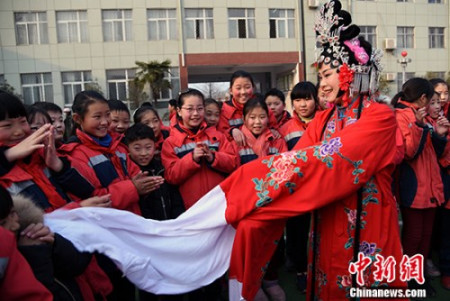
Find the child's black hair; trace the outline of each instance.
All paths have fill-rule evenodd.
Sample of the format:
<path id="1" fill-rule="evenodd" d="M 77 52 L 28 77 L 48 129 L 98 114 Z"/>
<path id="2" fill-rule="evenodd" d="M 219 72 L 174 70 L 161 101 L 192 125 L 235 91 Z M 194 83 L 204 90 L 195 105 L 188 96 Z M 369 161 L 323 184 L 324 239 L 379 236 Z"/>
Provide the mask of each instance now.
<path id="1" fill-rule="evenodd" d="M 196 89 L 187 89 L 187 90 L 180 93 L 178 98 L 177 101 L 177 107 L 181 109 L 182 105 L 183 106 L 185 98 L 189 96 L 197 96 L 201 98 L 203 104 L 205 104 L 205 98 L 203 94 L 203 93 Z"/>
<path id="2" fill-rule="evenodd" d="M 216 105 L 219 109 L 219 111 L 221 110 L 222 106 L 222 102 L 220 102 L 212 98 L 206 98 L 204 104 L 205 102 L 205 107 L 211 104 L 212 104 Z"/>
<path id="3" fill-rule="evenodd" d="M 319 104 L 317 87 L 311 82 L 307 81 L 303 81 L 296 84 L 293 88 L 290 94 L 291 103 L 295 99 L 313 99 L 316 104 Z"/>
<path id="4" fill-rule="evenodd" d="M 434 93 L 434 88 L 430 81 L 424 78 L 415 77 L 408 80 L 404 83 L 402 87 L 402 91 L 399 92 L 392 98 L 391 103 L 394 107 L 396 107 L 399 99 L 407 102 L 412 103 L 419 99 L 424 93 L 427 99 L 431 99 Z"/>
<path id="5" fill-rule="evenodd" d="M 32 122 L 36 116 L 36 115 L 40 114 L 44 116 L 47 121 L 47 123 L 50 123 L 51 125 L 52 121 L 51 118 L 47 111 L 43 109 L 44 108 L 40 105 L 36 105 L 39 103 L 36 103 L 32 105 L 27 107 L 26 109 L 27 113 L 27 119 L 29 124 L 31 125 Z"/>
<path id="6" fill-rule="evenodd" d="M 232 87 L 234 83 L 237 78 L 246 78 L 250 80 L 253 87 L 255 87 L 255 86 L 253 78 L 250 73 L 247 72 L 243 70 L 237 70 L 239 71 L 235 71 L 231 76 L 230 81 L 230 88 Z"/>
<path id="7" fill-rule="evenodd" d="M 92 104 L 98 102 L 103 102 L 108 105 L 108 102 L 103 95 L 98 92 L 91 90 L 86 90 L 80 92 L 75 95 L 74 101 L 72 105 L 72 110 L 73 114 L 77 114 L 83 119 L 88 110 L 88 107 Z M 72 135 L 76 135 L 75 134 L 76 129 L 80 127 L 78 123 L 74 121 L 73 124 Z"/>
<path id="8" fill-rule="evenodd" d="M 13 207 L 13 202 L 10 193 L 2 186 L 0 186 L 0 219 L 3 219 L 7 217 L 10 213 Z"/>
<path id="9" fill-rule="evenodd" d="M 273 96 L 277 97 L 281 100 L 284 105 L 285 103 L 285 97 L 284 93 L 280 90 L 276 88 L 273 88 L 266 92 L 264 99 L 265 101 L 269 96 Z"/>
<path id="10" fill-rule="evenodd" d="M 439 84 L 443 84 L 443 85 L 447 86 L 448 89 L 449 85 L 445 80 L 444 80 L 440 78 L 433 78 L 429 80 L 433 86 L 434 87 L 435 87 Z"/>
<path id="11" fill-rule="evenodd" d="M 172 99 L 169 100 L 169 105 L 172 107 L 176 107 L 177 105 L 177 100 L 172 98 Z"/>
<path id="12" fill-rule="evenodd" d="M 261 107 L 267 114 L 268 117 L 269 115 L 269 110 L 267 105 L 264 100 L 264 98 L 261 94 L 257 93 L 253 95 L 253 97 L 246 102 L 243 109 L 243 115 L 245 119 L 246 115 L 250 113 L 254 108 Z"/>
<path id="13" fill-rule="evenodd" d="M 141 122 L 143 117 L 145 113 L 150 111 L 154 113 L 157 118 L 161 121 L 161 119 L 157 111 L 154 107 L 146 105 L 145 105 L 143 106 L 142 106 L 135 111 L 133 115 L 133 120 L 135 124 Z"/>
<path id="14" fill-rule="evenodd" d="M 24 105 L 20 99 L 13 95 L 7 92 L 3 91 L 0 90 L 0 121 L 7 120 L 5 119 L 12 118 L 27 117 L 26 109 Z"/>
<path id="15" fill-rule="evenodd" d="M 58 112 L 62 114 L 63 112 L 60 106 L 57 105 L 53 103 L 49 102 L 37 102 L 32 105 L 41 108 L 47 112 Z"/>
<path id="16" fill-rule="evenodd" d="M 146 125 L 141 123 L 137 123 L 127 129 L 125 133 L 125 141 L 127 145 L 130 143 L 147 138 L 153 141 L 155 141 L 155 137 L 154 133 L 152 129 Z"/>
<path id="17" fill-rule="evenodd" d="M 108 104 L 111 111 L 123 111 L 128 113 L 129 116 L 130 114 L 129 110 L 128 108 L 124 102 L 120 100 L 118 100 L 112 99 L 108 101 Z"/>

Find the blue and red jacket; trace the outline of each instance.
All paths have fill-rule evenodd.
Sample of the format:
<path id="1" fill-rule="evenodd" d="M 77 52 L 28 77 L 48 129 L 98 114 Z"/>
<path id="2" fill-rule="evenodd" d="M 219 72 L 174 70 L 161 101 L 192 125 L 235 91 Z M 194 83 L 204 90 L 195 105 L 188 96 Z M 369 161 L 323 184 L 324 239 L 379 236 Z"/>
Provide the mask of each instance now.
<path id="1" fill-rule="evenodd" d="M 83 199 L 88 197 L 91 191 L 86 184 L 88 184 L 76 169 L 72 168 L 71 163 L 68 159 L 62 156 L 60 158 L 63 163 L 63 169 L 59 172 L 51 171 L 45 164 L 43 149 L 37 150 L 27 157 L 10 163 L 3 154 L 9 147 L 3 145 L 0 149 L 0 185 L 7 189 L 11 195 L 22 194 L 32 199 L 36 204 L 46 212 L 50 212 L 62 207 L 67 207 L 67 209 L 79 207 L 78 203 L 73 202 L 66 192 L 70 192 L 76 198 Z"/>
<path id="2" fill-rule="evenodd" d="M 162 150 L 162 162 L 165 168 L 165 178 L 168 183 L 179 186 L 179 190 L 183 199 L 186 209 L 190 208 L 194 204 L 204 195 L 223 180 L 225 177 L 236 169 L 238 165 L 237 155 L 233 146 L 222 133 L 218 132 L 215 128 L 207 128 L 206 122 L 203 122 L 198 131 L 194 133 L 179 123 L 172 128 L 170 136 L 165 140 Z M 206 144 L 209 149 L 213 151 L 214 159 L 212 163 L 201 161 L 198 163 L 193 160 L 192 153 L 198 143 Z"/>
<path id="3" fill-rule="evenodd" d="M 306 130 L 309 123 L 307 123 L 299 118 L 297 114 L 294 111 L 293 117 L 279 129 L 280 133 L 287 145 L 288 150 L 292 150 L 298 141 Z"/>
<path id="4" fill-rule="evenodd" d="M 219 122 L 217 128 L 220 132 L 224 133 L 228 139 L 232 140 L 231 134 L 231 130 L 235 128 L 240 128 L 244 124 L 243 115 L 243 109 L 244 105 L 238 103 L 232 99 L 231 100 L 224 102 L 221 110 Z M 269 110 L 269 128 L 278 129 L 278 124 L 276 119 L 271 110 Z"/>
<path id="5" fill-rule="evenodd" d="M 446 137 L 439 137 L 434 131 L 431 125 L 419 126 L 416 122 L 415 114 L 412 108 L 413 104 L 399 100 L 396 112 L 396 117 L 399 128 L 402 134 L 405 153 L 404 161 L 400 165 L 397 172 L 398 200 L 402 206 L 419 209 L 432 208 L 436 207 L 444 203 L 443 185 L 440 173 L 440 168 L 438 163 L 438 159 L 445 155 L 447 141 Z"/>
<path id="6" fill-rule="evenodd" d="M 89 135 L 77 129 L 75 136 L 59 149 L 63 153 L 67 154 L 71 157 L 73 166 L 89 183 L 92 192 L 90 196 L 101 196 L 107 194 L 111 194 L 112 207 L 114 208 L 127 210 L 140 215 L 140 210 L 138 205 L 139 195 L 137 190 L 131 179 L 140 172 L 139 167 L 129 158 L 127 147 L 121 143 L 122 136 L 115 133 L 110 133 L 111 137 L 110 147 L 102 146 Z"/>
<path id="7" fill-rule="evenodd" d="M 272 133 L 268 128 L 256 138 L 244 124 L 241 129 L 246 139 L 246 145 L 241 147 L 242 146 L 237 146 L 241 165 L 247 163 L 256 159 L 262 157 L 269 155 L 273 155 L 282 153 L 287 151 L 287 146 L 282 138 L 275 138 Z"/>
<path id="8" fill-rule="evenodd" d="M 281 117 L 279 121 L 277 121 L 277 128 L 279 129 L 285 124 L 292 118 L 290 113 L 288 111 L 284 110 Z M 295 112 L 294 115 L 296 115 Z"/>

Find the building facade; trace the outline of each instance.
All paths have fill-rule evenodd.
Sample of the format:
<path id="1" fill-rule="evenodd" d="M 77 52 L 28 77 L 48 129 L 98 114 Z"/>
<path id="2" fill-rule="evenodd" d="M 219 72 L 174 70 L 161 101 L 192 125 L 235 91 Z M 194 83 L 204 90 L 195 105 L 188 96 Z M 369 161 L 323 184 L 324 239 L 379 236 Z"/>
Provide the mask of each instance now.
<path id="1" fill-rule="evenodd" d="M 179 91 L 194 83 L 215 82 L 228 82 L 231 74 L 242 68 L 254 76 L 258 91 L 263 92 L 274 86 L 287 93 L 294 84 L 305 79 L 316 82 L 316 73 L 313 66 L 315 38 L 313 30 L 314 19 L 322 0 L 229 0 L 217 1 L 195 0 L 57 0 L 1 0 L 0 7 L 0 81 L 7 81 L 29 105 L 37 101 L 50 101 L 62 106 L 70 106 L 76 92 L 89 88 L 101 90 L 107 98 L 126 100 L 130 97 L 130 81 L 135 77 L 136 61 L 171 61 L 171 70 L 167 77 L 173 88 L 165 90 L 158 96 L 163 101 L 177 96 Z M 407 51 L 411 61 L 405 69 L 406 77 L 431 75 L 445 77 L 449 67 L 448 31 L 449 27 L 449 0 L 400 0 L 343 1 L 343 7 L 351 12 L 355 23 L 361 26 L 362 32 L 375 46 L 385 51 L 383 79 L 390 95 L 395 94 L 404 70 L 397 61 L 402 51 Z M 136 107 L 136 103 L 128 102 L 130 108 Z"/>

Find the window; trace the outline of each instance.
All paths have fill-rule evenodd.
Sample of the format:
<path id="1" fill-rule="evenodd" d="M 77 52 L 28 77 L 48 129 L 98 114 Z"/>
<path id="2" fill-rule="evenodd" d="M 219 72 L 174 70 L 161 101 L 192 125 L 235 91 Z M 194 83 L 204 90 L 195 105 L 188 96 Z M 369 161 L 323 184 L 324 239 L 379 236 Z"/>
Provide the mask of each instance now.
<path id="1" fill-rule="evenodd" d="M 16 13 L 14 14 L 16 34 L 16 40 L 18 45 L 44 44 L 48 44 L 48 30 L 47 17 L 45 12 L 26 12 L 24 13 Z"/>
<path id="2" fill-rule="evenodd" d="M 376 48 L 377 40 L 376 30 L 376 26 L 360 26 L 360 35 L 364 37 L 374 48 Z"/>
<path id="3" fill-rule="evenodd" d="M 428 3 L 433 4 L 442 4 L 443 3 L 442 0 L 428 0 Z"/>
<path id="4" fill-rule="evenodd" d="M 177 36 L 176 9 L 148 9 L 147 12 L 147 18 L 148 40 L 175 40 L 178 38 Z"/>
<path id="5" fill-rule="evenodd" d="M 213 9 L 185 9 L 186 31 L 186 38 L 193 39 L 214 39 L 213 14 Z"/>
<path id="6" fill-rule="evenodd" d="M 109 99 L 116 99 L 124 101 L 127 101 L 129 96 L 129 83 L 135 76 L 135 69 L 117 69 L 113 70 L 107 70 L 106 73 L 108 88 Z M 130 105 L 128 102 L 128 106 Z"/>
<path id="7" fill-rule="evenodd" d="M 32 104 L 36 102 L 46 101 L 53 102 L 53 98 L 52 77 L 50 72 L 46 73 L 39 73 L 25 74 L 21 74 L 21 81 L 23 96 L 25 104 Z"/>
<path id="8" fill-rule="evenodd" d="M 408 0 L 397 0 L 397 2 L 408 2 Z"/>
<path id="9" fill-rule="evenodd" d="M 57 35 L 58 43 L 79 43 L 88 41 L 87 11 L 61 11 L 56 13 Z"/>
<path id="10" fill-rule="evenodd" d="M 178 94 L 180 90 L 180 80 L 179 71 L 178 67 L 171 67 L 170 69 L 170 73 L 166 73 L 164 79 L 168 80 L 171 84 L 171 89 L 165 89 L 161 91 L 160 96 L 160 100 L 168 100 L 172 98 L 177 98 Z"/>
<path id="11" fill-rule="evenodd" d="M 402 90 L 403 80 L 403 73 L 401 72 L 400 71 L 397 75 L 397 91 L 401 91 Z M 404 82 L 405 82 L 410 79 L 416 76 L 414 72 L 405 72 L 405 77 Z"/>
<path id="12" fill-rule="evenodd" d="M 87 89 L 86 86 L 87 84 L 92 82 L 92 76 L 90 71 L 76 71 L 72 72 L 61 72 L 62 83 L 64 96 L 64 104 L 72 104 L 74 98 L 77 93 Z"/>
<path id="13" fill-rule="evenodd" d="M 295 22 L 294 14 L 294 10 L 288 9 L 270 9 L 269 14 L 270 38 L 294 38 L 294 20 Z"/>
<path id="14" fill-rule="evenodd" d="M 102 10 L 103 30 L 103 35 L 104 41 L 128 41 L 132 39 L 132 10 Z"/>
<path id="15" fill-rule="evenodd" d="M 429 48 L 444 48 L 444 28 L 442 27 L 429 27 Z"/>
<path id="16" fill-rule="evenodd" d="M 414 46 L 414 27 L 397 27 L 397 44 L 398 48 L 413 48 Z"/>
<path id="17" fill-rule="evenodd" d="M 254 9 L 242 9 L 228 9 L 229 25 L 229 34 L 230 38 L 255 38 L 255 16 Z"/>

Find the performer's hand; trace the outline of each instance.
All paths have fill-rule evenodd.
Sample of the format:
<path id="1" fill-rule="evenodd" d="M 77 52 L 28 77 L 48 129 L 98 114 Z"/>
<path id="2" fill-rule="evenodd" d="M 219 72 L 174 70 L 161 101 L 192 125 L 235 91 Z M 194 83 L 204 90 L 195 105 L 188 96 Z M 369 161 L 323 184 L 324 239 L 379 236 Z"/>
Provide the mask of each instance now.
<path id="1" fill-rule="evenodd" d="M 50 231 L 50 229 L 46 226 L 41 223 L 36 224 L 32 223 L 26 227 L 20 234 L 18 242 L 19 245 L 36 245 L 46 243 L 50 243 L 50 244 L 54 242 L 54 233 Z"/>
<path id="2" fill-rule="evenodd" d="M 81 207 L 102 207 L 107 208 L 112 207 L 112 202 L 110 198 L 110 194 L 106 194 L 108 195 L 99 196 L 95 196 L 84 200 L 79 203 Z"/>

